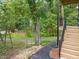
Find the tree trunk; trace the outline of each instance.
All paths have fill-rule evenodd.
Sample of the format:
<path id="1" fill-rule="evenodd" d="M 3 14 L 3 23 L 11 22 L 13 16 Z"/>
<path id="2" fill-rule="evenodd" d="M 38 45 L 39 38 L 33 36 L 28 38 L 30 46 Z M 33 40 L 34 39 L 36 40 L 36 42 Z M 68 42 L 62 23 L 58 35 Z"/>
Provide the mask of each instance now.
<path id="1" fill-rule="evenodd" d="M 2 42 L 3 44 L 4 42 L 1 32 L 0 34 L 0 38 Z"/>
<path id="2" fill-rule="evenodd" d="M 9 36 L 11 43 L 13 49 L 13 44 L 11 34 L 9 30 Z"/>
<path id="3" fill-rule="evenodd" d="M 37 17 L 36 22 L 35 21 L 33 28 L 34 26 L 34 32 L 35 44 L 40 44 L 40 19 L 41 18 Z"/>
<path id="4" fill-rule="evenodd" d="M 36 40 L 39 45 L 40 43 L 40 39 L 41 41 L 40 36 L 40 17 L 37 17 L 37 21 L 36 28 Z"/>
<path id="5" fill-rule="evenodd" d="M 6 28 L 5 39 L 5 46 L 6 44 L 6 40 L 7 34 L 7 30 Z"/>
<path id="6" fill-rule="evenodd" d="M 61 12 L 60 10 L 61 14 L 61 18 L 60 20 L 61 22 L 61 26 L 64 26 L 64 8 L 62 4 L 61 5 Z"/>

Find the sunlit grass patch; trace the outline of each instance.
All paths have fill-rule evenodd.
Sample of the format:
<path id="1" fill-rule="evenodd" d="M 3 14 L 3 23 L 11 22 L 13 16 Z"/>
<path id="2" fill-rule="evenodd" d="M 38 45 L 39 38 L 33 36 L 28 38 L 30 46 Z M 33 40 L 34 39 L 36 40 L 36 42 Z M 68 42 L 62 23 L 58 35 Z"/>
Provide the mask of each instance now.
<path id="1" fill-rule="evenodd" d="M 50 44 L 48 43 L 52 43 L 56 41 L 54 40 L 43 40 L 40 44 L 44 46 Z"/>
<path id="2" fill-rule="evenodd" d="M 11 37 L 14 38 L 25 38 L 25 34 L 17 33 L 11 33 Z M 6 36 L 9 37 L 9 35 Z"/>

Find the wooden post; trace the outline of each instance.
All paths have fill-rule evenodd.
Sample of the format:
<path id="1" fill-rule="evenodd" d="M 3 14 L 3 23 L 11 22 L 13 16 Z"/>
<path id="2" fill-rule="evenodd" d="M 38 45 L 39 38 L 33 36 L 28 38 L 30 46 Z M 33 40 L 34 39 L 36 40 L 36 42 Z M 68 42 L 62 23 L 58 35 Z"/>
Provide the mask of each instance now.
<path id="1" fill-rule="evenodd" d="M 61 19 L 60 20 L 62 24 L 61 27 L 62 25 L 62 31 L 63 29 L 61 39 L 59 46 L 59 59 L 61 56 L 61 54 L 62 42 L 64 39 L 63 40 L 64 36 L 64 27 L 65 29 L 64 25 L 65 27 L 64 20 L 64 7 L 62 3 L 61 6 Z"/>
<path id="2" fill-rule="evenodd" d="M 64 27 L 64 7 L 62 3 L 61 6 L 61 18 L 63 18 L 59 20 L 62 22 L 62 26 Z"/>
<path id="3" fill-rule="evenodd" d="M 59 36 L 59 32 L 60 20 L 60 10 L 61 12 L 60 5 L 60 0 L 57 0 L 57 11 L 58 9 L 57 16 L 57 43 L 58 49 L 55 50 L 59 53 L 58 54 L 58 59 L 59 59 L 60 55 L 60 45 Z M 58 50 L 59 51 L 57 51 L 57 50 Z"/>
<path id="4" fill-rule="evenodd" d="M 60 0 L 57 0 L 57 11 L 58 9 L 57 14 L 57 45 L 59 48 L 59 26 L 60 14 Z"/>

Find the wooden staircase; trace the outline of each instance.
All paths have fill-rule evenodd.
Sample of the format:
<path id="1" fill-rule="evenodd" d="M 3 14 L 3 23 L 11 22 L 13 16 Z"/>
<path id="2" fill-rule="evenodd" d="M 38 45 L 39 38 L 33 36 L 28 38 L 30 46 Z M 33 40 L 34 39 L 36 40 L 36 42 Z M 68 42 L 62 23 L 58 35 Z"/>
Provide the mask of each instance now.
<path id="1" fill-rule="evenodd" d="M 67 28 L 65 32 L 64 39 L 64 41 L 62 45 L 61 54 L 61 58 L 59 59 L 79 59 L 79 28 L 74 26 L 71 26 L 67 27 Z"/>

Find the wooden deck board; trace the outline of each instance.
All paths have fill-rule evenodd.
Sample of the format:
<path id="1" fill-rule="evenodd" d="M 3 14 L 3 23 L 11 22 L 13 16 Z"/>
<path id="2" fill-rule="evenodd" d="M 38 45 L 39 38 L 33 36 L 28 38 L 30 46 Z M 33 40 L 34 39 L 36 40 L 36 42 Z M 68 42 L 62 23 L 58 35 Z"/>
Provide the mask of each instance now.
<path id="1" fill-rule="evenodd" d="M 61 57 L 65 58 L 66 59 L 79 59 L 79 28 L 77 27 L 73 27 L 75 26 L 71 27 L 67 27 L 67 30 L 65 32 L 64 41 L 62 45 L 61 53 Z"/>

